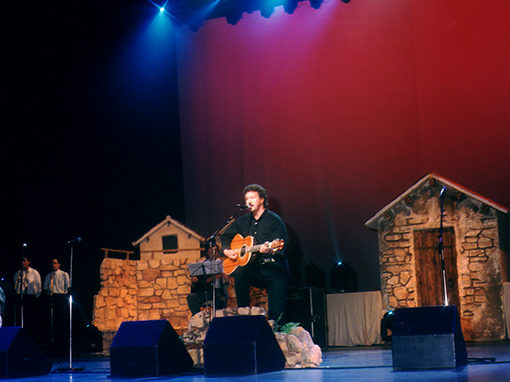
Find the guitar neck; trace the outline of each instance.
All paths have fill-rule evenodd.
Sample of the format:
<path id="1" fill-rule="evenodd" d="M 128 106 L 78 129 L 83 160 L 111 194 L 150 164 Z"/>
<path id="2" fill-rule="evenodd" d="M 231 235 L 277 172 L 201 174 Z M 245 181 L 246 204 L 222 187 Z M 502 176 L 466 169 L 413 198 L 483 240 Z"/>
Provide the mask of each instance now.
<path id="1" fill-rule="evenodd" d="M 265 243 L 256 245 L 253 246 L 240 248 L 236 250 L 238 253 L 242 251 L 247 252 L 256 252 L 261 248 L 264 246 L 269 246 Z"/>

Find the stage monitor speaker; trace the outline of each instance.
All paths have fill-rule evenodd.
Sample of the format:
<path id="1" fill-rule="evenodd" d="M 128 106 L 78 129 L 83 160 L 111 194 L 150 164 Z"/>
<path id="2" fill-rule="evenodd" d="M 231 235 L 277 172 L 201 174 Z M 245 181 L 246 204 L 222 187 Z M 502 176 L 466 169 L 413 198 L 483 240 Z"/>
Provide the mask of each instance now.
<path id="1" fill-rule="evenodd" d="M 231 316 L 214 318 L 210 325 L 204 341 L 204 370 L 207 375 L 257 374 L 265 372 L 282 370 L 285 366 L 285 357 L 270 326 L 264 316 Z"/>
<path id="2" fill-rule="evenodd" d="M 126 321 L 121 324 L 111 344 L 110 355 L 111 372 L 112 376 L 133 377 L 161 376 L 191 370 L 193 366 L 193 361 L 179 337 L 167 320 L 150 320 L 146 321 Z"/>
<path id="3" fill-rule="evenodd" d="M 310 333 L 315 344 L 324 349 L 328 347 L 327 324 L 326 301 L 325 291 L 321 288 L 304 287 L 291 289 L 290 288 L 287 300 L 286 319 L 287 322 L 297 322 Z"/>
<path id="4" fill-rule="evenodd" d="M 0 330 L 0 378 L 14 378 L 44 375 L 48 374 L 51 368 L 51 364 L 42 351 L 25 332 L 21 327 L 2 327 Z"/>
<path id="5" fill-rule="evenodd" d="M 431 369 L 444 368 L 453 368 L 467 364 L 467 354 L 456 306 L 431 306 L 429 307 L 403 308 L 395 310 L 392 328 L 392 346 L 393 370 Z"/>

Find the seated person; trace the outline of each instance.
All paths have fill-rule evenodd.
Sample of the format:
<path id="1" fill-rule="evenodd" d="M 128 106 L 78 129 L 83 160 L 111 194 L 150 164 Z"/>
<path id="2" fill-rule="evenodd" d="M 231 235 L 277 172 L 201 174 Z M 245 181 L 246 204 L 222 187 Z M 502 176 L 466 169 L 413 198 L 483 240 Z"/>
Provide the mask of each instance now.
<path id="1" fill-rule="evenodd" d="M 213 299 L 213 282 L 214 284 L 214 295 L 215 309 L 222 309 L 226 307 L 228 299 L 227 284 L 229 283 L 224 280 L 225 275 L 192 275 L 191 280 L 192 278 L 191 292 L 187 297 L 188 306 L 192 314 L 193 315 L 197 314 L 205 303 L 212 305 Z M 213 243 L 207 242 L 206 257 L 202 258 L 202 262 L 217 259 L 217 246 Z"/>
<path id="2" fill-rule="evenodd" d="M 205 276 L 193 276 L 192 279 L 191 292 L 187 297 L 188 306 L 192 314 L 193 315 L 197 314 L 205 303 L 212 305 L 213 297 L 213 290 L 212 283 L 214 283 L 215 296 L 215 309 L 222 309 L 226 307 L 228 298 L 227 289 L 222 275 L 217 276 L 211 275 Z"/>

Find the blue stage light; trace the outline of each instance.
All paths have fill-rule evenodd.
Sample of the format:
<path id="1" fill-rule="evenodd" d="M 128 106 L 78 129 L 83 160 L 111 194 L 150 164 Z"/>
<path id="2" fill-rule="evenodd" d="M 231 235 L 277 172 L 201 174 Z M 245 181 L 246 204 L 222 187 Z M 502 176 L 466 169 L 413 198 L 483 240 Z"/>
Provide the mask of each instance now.
<path id="1" fill-rule="evenodd" d="M 169 0 L 166 0 L 163 4 L 159 4 L 152 0 L 146 0 L 159 10 L 159 13 L 162 13 L 167 12 L 166 8 L 168 1 Z"/>

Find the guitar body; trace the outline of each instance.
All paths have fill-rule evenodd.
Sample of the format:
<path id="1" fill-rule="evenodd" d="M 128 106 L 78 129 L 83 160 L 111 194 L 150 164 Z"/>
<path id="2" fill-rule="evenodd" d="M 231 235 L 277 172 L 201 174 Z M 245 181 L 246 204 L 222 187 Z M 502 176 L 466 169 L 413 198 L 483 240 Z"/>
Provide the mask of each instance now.
<path id="1" fill-rule="evenodd" d="M 231 242 L 231 248 L 237 252 L 238 256 L 235 261 L 225 256 L 223 261 L 223 265 L 224 273 L 230 275 L 239 266 L 244 266 L 249 263 L 251 256 L 252 252 L 258 252 L 262 246 L 269 247 L 276 251 L 282 249 L 284 245 L 284 241 L 279 239 L 273 240 L 270 244 L 269 242 L 257 245 L 253 245 L 254 238 L 250 236 L 243 238 L 241 234 L 236 234 Z"/>
<path id="2" fill-rule="evenodd" d="M 237 259 L 233 260 L 227 257 L 225 257 L 223 261 L 223 265 L 224 273 L 229 275 L 235 271 L 238 266 L 245 266 L 250 261 L 251 255 L 251 250 L 245 250 L 253 247 L 253 237 L 249 236 L 245 238 L 240 234 L 236 234 L 231 242 L 231 248 L 237 251 L 238 255 Z"/>

